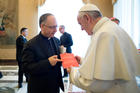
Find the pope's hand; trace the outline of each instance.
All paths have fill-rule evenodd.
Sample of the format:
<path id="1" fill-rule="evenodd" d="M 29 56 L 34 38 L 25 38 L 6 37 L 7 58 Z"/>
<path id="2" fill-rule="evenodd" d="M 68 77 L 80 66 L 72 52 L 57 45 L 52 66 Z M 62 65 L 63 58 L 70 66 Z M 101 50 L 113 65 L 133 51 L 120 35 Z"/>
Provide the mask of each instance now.
<path id="1" fill-rule="evenodd" d="M 55 66 L 58 61 L 62 61 L 61 60 L 57 58 L 57 55 L 55 55 L 48 58 L 48 59 L 51 65 L 54 66 Z"/>
<path id="2" fill-rule="evenodd" d="M 75 57 L 77 61 L 79 65 L 80 64 L 81 58 L 82 57 L 76 56 Z"/>
<path id="3" fill-rule="evenodd" d="M 71 70 L 71 67 L 67 67 L 69 68 L 66 68 L 68 73 L 70 74 Z"/>

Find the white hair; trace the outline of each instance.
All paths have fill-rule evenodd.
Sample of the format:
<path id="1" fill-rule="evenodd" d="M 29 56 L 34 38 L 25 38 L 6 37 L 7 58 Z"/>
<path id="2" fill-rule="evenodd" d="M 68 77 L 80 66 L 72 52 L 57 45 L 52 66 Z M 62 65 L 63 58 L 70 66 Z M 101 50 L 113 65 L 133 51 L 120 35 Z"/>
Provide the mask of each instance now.
<path id="1" fill-rule="evenodd" d="M 98 17 L 102 17 L 102 16 L 101 12 L 97 11 L 80 11 L 78 15 L 78 17 L 82 17 L 86 14 L 87 14 L 93 18 L 93 19 L 97 19 Z"/>

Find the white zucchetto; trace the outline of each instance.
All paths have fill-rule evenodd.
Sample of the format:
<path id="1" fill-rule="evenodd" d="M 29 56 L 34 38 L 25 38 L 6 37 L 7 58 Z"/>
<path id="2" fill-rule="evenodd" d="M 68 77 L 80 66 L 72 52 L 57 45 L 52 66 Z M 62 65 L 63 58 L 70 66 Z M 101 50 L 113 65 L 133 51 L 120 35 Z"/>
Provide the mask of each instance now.
<path id="1" fill-rule="evenodd" d="M 85 5 L 79 10 L 80 12 L 85 11 L 99 11 L 100 13 L 100 10 L 96 5 L 88 3 L 88 4 Z"/>

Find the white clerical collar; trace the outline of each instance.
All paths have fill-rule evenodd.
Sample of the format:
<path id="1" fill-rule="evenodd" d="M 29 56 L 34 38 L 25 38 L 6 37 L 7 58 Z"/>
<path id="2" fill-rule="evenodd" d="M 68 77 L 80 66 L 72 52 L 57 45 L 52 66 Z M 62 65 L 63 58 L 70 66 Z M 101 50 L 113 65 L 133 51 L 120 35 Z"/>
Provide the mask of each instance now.
<path id="1" fill-rule="evenodd" d="M 26 37 L 22 35 L 24 39 L 25 37 L 26 39 Z"/>
<path id="2" fill-rule="evenodd" d="M 50 37 L 47 39 L 50 40 L 52 38 Z"/>

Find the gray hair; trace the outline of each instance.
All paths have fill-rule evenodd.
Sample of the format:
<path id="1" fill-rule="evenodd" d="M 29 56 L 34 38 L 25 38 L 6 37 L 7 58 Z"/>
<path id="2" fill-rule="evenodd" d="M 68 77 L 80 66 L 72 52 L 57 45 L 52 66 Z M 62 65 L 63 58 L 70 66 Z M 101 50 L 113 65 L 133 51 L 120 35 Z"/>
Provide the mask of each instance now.
<path id="1" fill-rule="evenodd" d="M 98 11 L 80 11 L 78 16 L 81 17 L 82 17 L 86 14 L 87 14 L 93 18 L 93 19 L 97 19 L 98 17 L 102 17 L 102 14 Z"/>
<path id="2" fill-rule="evenodd" d="M 62 28 L 65 29 L 65 26 L 63 25 L 58 26 Z"/>
<path id="3" fill-rule="evenodd" d="M 39 25 L 41 28 L 41 24 L 45 24 L 46 20 L 47 22 L 47 17 L 52 15 L 54 14 L 49 13 L 45 13 L 47 14 L 43 14 L 40 18 L 39 21 Z"/>

